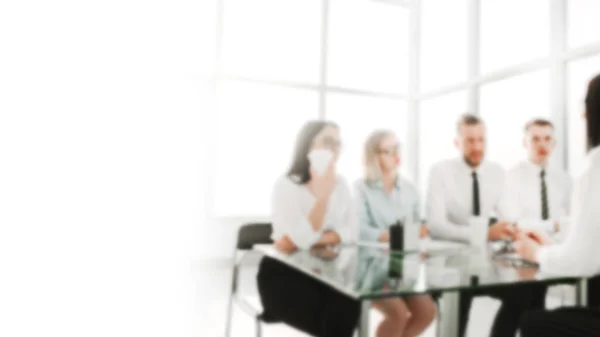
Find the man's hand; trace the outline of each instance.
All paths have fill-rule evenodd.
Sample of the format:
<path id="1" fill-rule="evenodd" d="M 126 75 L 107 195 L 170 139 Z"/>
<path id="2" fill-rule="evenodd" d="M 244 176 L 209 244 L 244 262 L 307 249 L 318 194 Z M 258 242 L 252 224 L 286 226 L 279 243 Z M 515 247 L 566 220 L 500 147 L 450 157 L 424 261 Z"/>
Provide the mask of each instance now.
<path id="1" fill-rule="evenodd" d="M 536 256 L 538 251 L 541 245 L 539 244 L 527 235 L 522 234 L 513 245 L 517 254 L 521 256 L 525 260 L 533 262 L 537 262 Z"/>
<path id="2" fill-rule="evenodd" d="M 489 228 L 488 235 L 488 240 L 498 240 L 505 239 L 509 238 L 515 240 L 518 232 L 517 228 L 516 228 L 512 222 L 501 221 L 496 223 Z"/>
<path id="3" fill-rule="evenodd" d="M 275 247 L 282 252 L 287 253 L 291 253 L 297 250 L 298 248 L 289 238 L 288 236 L 283 236 L 283 237 L 276 241 L 274 244 Z"/>
<path id="4" fill-rule="evenodd" d="M 379 237 L 379 241 L 382 242 L 389 242 L 390 237 L 389 236 L 389 231 L 383 231 Z"/>
<path id="5" fill-rule="evenodd" d="M 543 231 L 530 230 L 526 230 L 525 232 L 524 230 L 524 235 L 530 238 L 540 245 L 549 245 L 554 243 L 554 242 L 550 236 Z"/>

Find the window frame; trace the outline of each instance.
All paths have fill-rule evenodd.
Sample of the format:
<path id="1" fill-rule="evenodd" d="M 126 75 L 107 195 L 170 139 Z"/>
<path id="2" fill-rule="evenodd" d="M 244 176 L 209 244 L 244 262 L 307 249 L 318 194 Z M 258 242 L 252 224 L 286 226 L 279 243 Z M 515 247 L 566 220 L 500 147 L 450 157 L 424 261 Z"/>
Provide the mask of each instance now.
<path id="1" fill-rule="evenodd" d="M 330 93 L 338 93 L 395 99 L 405 102 L 408 126 L 408 130 L 406 147 L 409 157 L 405 158 L 410 174 L 413 178 L 415 186 L 420 186 L 422 180 L 428 177 L 421 175 L 418 151 L 420 147 L 418 130 L 420 121 L 419 106 L 424 101 L 444 95 L 466 90 L 468 97 L 468 111 L 480 116 L 480 88 L 485 85 L 547 68 L 550 72 L 551 88 L 549 98 L 550 116 L 556 123 L 557 148 L 553 163 L 569 172 L 569 158 L 568 129 L 565 124 L 568 119 L 569 111 L 567 101 L 568 64 L 573 61 L 600 54 L 600 37 L 597 42 L 571 49 L 568 43 L 567 0 L 549 0 L 550 12 L 550 36 L 551 46 L 547 56 L 534 60 L 530 60 L 489 73 L 483 74 L 480 69 L 481 47 L 481 0 L 468 0 L 467 59 L 468 64 L 466 80 L 425 91 L 420 91 L 421 4 L 419 0 L 394 1 L 390 0 L 370 0 L 402 7 L 409 11 L 409 26 L 408 89 L 406 93 L 394 93 L 335 86 L 328 85 L 328 44 L 330 12 L 330 0 L 322 0 L 320 49 L 319 84 L 265 80 L 224 73 L 220 64 L 224 13 L 224 0 L 216 0 L 217 4 L 217 29 L 214 82 L 215 89 L 219 81 L 237 81 L 252 82 L 317 91 L 319 96 L 319 119 L 327 119 L 327 99 Z M 213 192 L 217 186 L 213 185 L 214 168 L 213 161 L 216 144 L 208 143 L 207 160 L 209 164 L 205 180 L 208 217 L 212 218 L 213 207 L 211 203 Z M 229 222 L 233 219 L 243 222 L 258 219 L 241 216 L 218 220 Z"/>

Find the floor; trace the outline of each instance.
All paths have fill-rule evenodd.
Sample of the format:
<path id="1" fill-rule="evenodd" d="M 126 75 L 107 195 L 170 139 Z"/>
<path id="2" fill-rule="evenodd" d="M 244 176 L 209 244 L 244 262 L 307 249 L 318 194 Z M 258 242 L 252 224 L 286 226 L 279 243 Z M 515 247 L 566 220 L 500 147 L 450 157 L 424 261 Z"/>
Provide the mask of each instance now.
<path id="1" fill-rule="evenodd" d="M 198 280 L 198 303 L 201 303 L 200 309 L 201 317 L 200 326 L 203 332 L 203 337 L 223 337 L 225 332 L 225 323 L 231 276 L 231 271 L 223 260 L 222 262 L 209 265 L 205 263 L 195 266 L 195 275 Z M 468 327 L 468 336 L 473 337 L 487 336 L 494 316 L 499 306 L 499 301 L 488 297 L 479 297 L 473 303 L 470 315 L 470 323 Z M 255 330 L 254 321 L 239 308 L 234 308 L 232 329 L 231 337 L 241 337 L 254 336 Z M 256 272 L 255 261 L 250 261 L 244 268 L 240 280 L 241 291 L 258 304 L 258 299 L 255 286 L 255 276 Z M 263 337 L 301 337 L 306 335 L 293 330 L 282 324 L 263 326 Z M 561 291 L 565 294 L 562 300 L 566 303 L 571 303 L 572 289 L 553 290 L 547 299 L 547 307 L 557 307 L 561 302 Z M 371 328 L 373 337 L 376 324 L 381 318 L 377 311 L 371 310 Z M 422 336 L 429 337 L 435 337 L 435 322 Z"/>

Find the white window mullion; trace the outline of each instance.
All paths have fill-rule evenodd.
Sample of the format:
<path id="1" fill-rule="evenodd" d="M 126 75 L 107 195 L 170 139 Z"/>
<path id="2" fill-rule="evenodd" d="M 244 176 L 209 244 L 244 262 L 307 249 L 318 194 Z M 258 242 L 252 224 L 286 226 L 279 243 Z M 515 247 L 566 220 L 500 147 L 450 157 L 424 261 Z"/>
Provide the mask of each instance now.
<path id="1" fill-rule="evenodd" d="M 420 177 L 419 174 L 419 105 L 418 97 L 420 90 L 420 76 L 421 16 L 422 15 L 420 1 L 415 1 L 411 6 L 410 10 L 409 33 L 409 91 L 407 103 L 407 109 L 408 113 L 407 118 L 408 125 L 407 132 L 407 139 L 408 157 L 406 162 L 410 163 L 409 174 L 412 181 L 418 186 Z"/>
<path id="2" fill-rule="evenodd" d="M 326 119 L 326 106 L 327 94 L 326 90 L 327 86 L 327 70 L 328 55 L 329 21 L 330 15 L 329 11 L 330 5 L 330 0 L 322 0 L 322 5 L 321 38 L 320 70 L 319 87 L 319 119 Z"/>
<path id="3" fill-rule="evenodd" d="M 550 38 L 551 44 L 550 48 L 551 62 L 551 77 L 550 96 L 551 118 L 555 123 L 555 133 L 557 141 L 557 146 L 555 150 L 555 154 L 552 159 L 554 165 L 568 169 L 568 129 L 567 124 L 568 122 L 566 97 L 567 93 L 567 63 L 562 56 L 566 51 L 567 47 L 567 5 L 566 0 L 550 0 L 551 21 Z"/>
<path id="4" fill-rule="evenodd" d="M 481 28 L 480 21 L 481 17 L 480 0 L 470 0 L 468 8 L 469 11 L 468 16 L 468 59 L 467 57 L 468 80 L 473 81 L 468 91 L 468 104 L 469 112 L 475 114 L 479 114 L 479 92 L 480 84 L 473 80 L 480 78 L 480 63 L 481 47 L 480 42 Z"/>

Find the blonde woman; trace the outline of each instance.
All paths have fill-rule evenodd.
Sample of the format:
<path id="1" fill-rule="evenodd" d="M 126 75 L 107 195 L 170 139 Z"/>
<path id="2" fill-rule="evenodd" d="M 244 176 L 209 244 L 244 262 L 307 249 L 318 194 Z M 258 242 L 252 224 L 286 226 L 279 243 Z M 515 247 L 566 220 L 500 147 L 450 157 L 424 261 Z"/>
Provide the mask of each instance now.
<path id="1" fill-rule="evenodd" d="M 398 169 L 400 165 L 400 146 L 394 132 L 379 130 L 372 133 L 366 141 L 364 152 L 364 178 L 356 182 L 357 205 L 360 230 L 360 240 L 365 241 L 372 241 L 389 242 L 389 226 L 398 220 L 410 215 L 415 221 L 419 221 L 419 202 L 417 192 L 413 185 L 398 174 Z M 372 305 L 386 317 L 376 331 L 378 337 L 409 337 L 418 336 L 431 324 L 436 314 L 436 307 L 431 297 L 427 295 L 420 295 L 404 298 L 393 298 L 374 301 Z"/>

